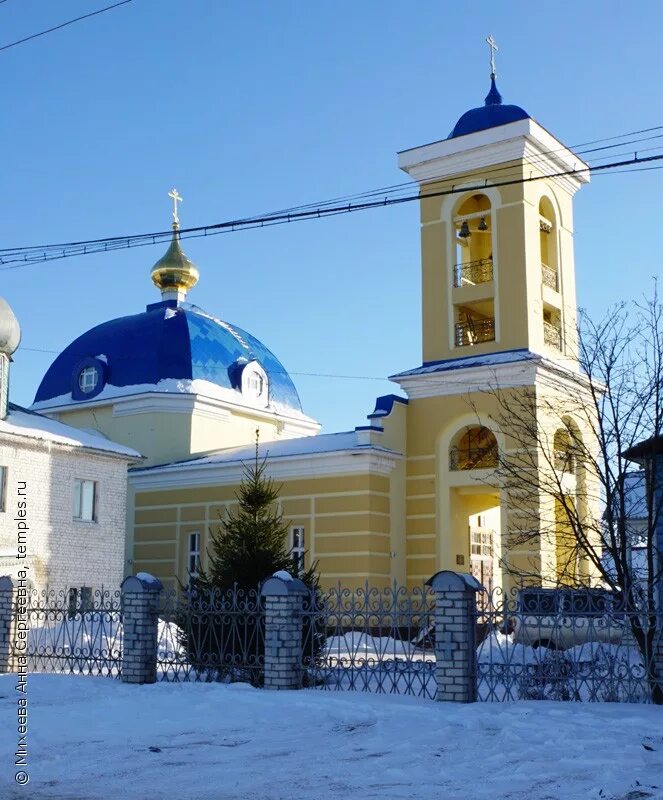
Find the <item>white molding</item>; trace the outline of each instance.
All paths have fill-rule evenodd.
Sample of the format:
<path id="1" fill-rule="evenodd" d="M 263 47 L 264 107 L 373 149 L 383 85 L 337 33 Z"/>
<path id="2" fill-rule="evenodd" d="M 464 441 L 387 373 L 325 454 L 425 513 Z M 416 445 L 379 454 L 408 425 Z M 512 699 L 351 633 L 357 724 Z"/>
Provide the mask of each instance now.
<path id="1" fill-rule="evenodd" d="M 302 414 L 290 414 L 285 410 L 277 410 L 246 405 L 240 402 L 234 403 L 230 400 L 210 397 L 195 393 L 179 393 L 151 391 L 128 395 L 88 401 L 45 408 L 40 412 L 47 416 L 51 416 L 76 410 L 111 406 L 113 417 L 159 413 L 170 413 L 193 414 L 217 420 L 231 421 L 233 413 L 257 417 L 262 420 L 279 421 L 284 423 L 285 438 L 301 435 L 300 431 L 310 434 L 319 432 L 321 426 L 317 421 Z"/>
<path id="2" fill-rule="evenodd" d="M 436 372 L 406 376 L 394 376 L 389 379 L 401 386 L 409 398 L 416 399 L 484 392 L 489 392 L 499 389 L 529 386 L 552 381 L 554 386 L 577 392 L 589 390 L 590 381 L 583 373 L 573 371 L 543 359 L 532 359 L 513 362 L 468 366 Z"/>
<path id="3" fill-rule="evenodd" d="M 372 449 L 269 457 L 268 474 L 275 479 L 301 478 L 310 479 L 345 474 L 350 475 L 367 474 L 389 475 L 398 461 L 404 458 L 400 454 L 384 452 Z M 240 484 L 244 473 L 243 461 L 235 461 L 226 463 L 176 464 L 152 468 L 139 473 L 129 472 L 129 484 L 137 490 L 181 488 Z"/>
<path id="4" fill-rule="evenodd" d="M 571 195 L 584 183 L 589 182 L 590 178 L 587 164 L 535 121 L 528 118 L 463 136 L 440 141 L 403 151 L 398 154 L 398 166 L 420 184 L 426 182 L 468 172 L 479 171 L 493 165 L 506 162 L 533 159 L 539 169 L 553 173 L 580 170 L 577 174 L 555 178 Z"/>

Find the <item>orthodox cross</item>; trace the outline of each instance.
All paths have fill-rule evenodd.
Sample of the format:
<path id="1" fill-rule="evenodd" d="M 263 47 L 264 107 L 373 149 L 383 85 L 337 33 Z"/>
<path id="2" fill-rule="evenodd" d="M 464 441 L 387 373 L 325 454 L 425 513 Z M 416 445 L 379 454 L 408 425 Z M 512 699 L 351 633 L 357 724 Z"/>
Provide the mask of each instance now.
<path id="1" fill-rule="evenodd" d="M 182 202 L 183 198 L 182 198 L 174 187 L 167 195 L 173 199 L 173 219 L 174 223 L 179 224 L 178 209 L 178 202 Z"/>
<path id="2" fill-rule="evenodd" d="M 496 75 L 495 59 L 495 53 L 499 49 L 491 33 L 486 39 L 487 44 L 489 45 L 490 51 L 490 55 L 491 75 L 494 76 Z"/>

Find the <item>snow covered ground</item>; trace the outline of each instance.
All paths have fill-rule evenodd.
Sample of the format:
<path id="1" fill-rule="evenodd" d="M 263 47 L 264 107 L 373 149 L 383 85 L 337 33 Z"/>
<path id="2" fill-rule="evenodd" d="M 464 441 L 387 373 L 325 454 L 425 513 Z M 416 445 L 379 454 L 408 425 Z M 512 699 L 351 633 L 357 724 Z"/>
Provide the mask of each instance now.
<path id="1" fill-rule="evenodd" d="M 0 676 L 0 799 L 5 800 L 243 800 L 339 800 L 352 799 L 519 800 L 663 800 L 663 708 L 623 704 L 574 704 L 550 702 L 443 704 L 403 697 L 311 691 L 269 692 L 241 684 L 168 684 L 129 686 L 109 678 L 49 675 L 29 675 L 29 785 L 14 785 L 16 697 L 13 675 Z"/>

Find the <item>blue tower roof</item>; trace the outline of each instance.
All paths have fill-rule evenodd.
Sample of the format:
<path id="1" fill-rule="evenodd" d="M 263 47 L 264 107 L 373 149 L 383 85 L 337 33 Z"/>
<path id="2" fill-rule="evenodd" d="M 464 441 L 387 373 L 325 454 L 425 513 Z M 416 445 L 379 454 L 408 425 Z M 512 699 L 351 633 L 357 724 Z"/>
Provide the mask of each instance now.
<path id="1" fill-rule="evenodd" d="M 447 138 L 450 139 L 510 123 L 519 120 L 530 118 L 529 114 L 522 108 L 515 105 L 503 104 L 502 97 L 496 86 L 495 76 L 491 74 L 491 89 L 486 97 L 484 106 L 471 109 L 462 115 Z"/>
<path id="2" fill-rule="evenodd" d="M 211 316 L 196 306 L 176 300 L 167 300 L 147 306 L 146 312 L 112 320 L 98 325 L 77 338 L 54 360 L 39 386 L 34 401 L 38 408 L 92 399 L 106 390 L 105 396 L 125 395 L 154 389 L 158 391 L 179 391 L 168 383 L 157 386 L 161 381 L 186 381 L 203 380 L 227 390 L 240 390 L 241 374 L 246 363 L 256 361 L 266 373 L 268 380 L 269 406 L 301 412 L 301 403 L 293 382 L 281 363 L 265 345 L 244 330 Z M 102 373 L 93 390 L 81 395 L 79 384 L 80 373 L 87 366 L 94 366 Z"/>

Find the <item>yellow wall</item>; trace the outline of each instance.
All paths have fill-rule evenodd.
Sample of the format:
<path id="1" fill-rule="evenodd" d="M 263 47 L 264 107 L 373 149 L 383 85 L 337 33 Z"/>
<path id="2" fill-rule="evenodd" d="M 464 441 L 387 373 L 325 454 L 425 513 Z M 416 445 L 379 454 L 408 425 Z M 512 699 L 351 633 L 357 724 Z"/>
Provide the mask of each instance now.
<path id="1" fill-rule="evenodd" d="M 390 556 L 391 530 L 390 478 L 369 474 L 283 481 L 280 498 L 284 516 L 290 525 L 304 525 L 306 533 L 307 565 L 317 560 L 324 585 L 358 585 L 367 580 L 373 585 L 385 586 L 394 578 Z M 173 586 L 176 577 L 186 581 L 186 551 L 188 544 L 187 533 L 198 530 L 201 534 L 203 555 L 209 543 L 210 532 L 219 529 L 219 516 L 235 503 L 236 486 L 209 486 L 198 488 L 137 492 L 134 531 L 134 571 L 146 570 Z M 206 567 L 206 554 L 201 561 Z"/>
<path id="2" fill-rule="evenodd" d="M 55 416 L 61 421 L 74 427 L 95 429 L 111 440 L 132 447 L 145 456 L 142 466 L 151 466 L 188 458 L 223 448 L 245 445 L 255 441 L 255 431 L 259 429 L 261 441 L 271 441 L 281 436 L 278 419 L 263 419 L 260 415 L 252 416 L 248 410 L 227 415 L 219 413 L 215 416 L 201 410 L 185 413 L 151 411 L 147 413 L 113 415 L 113 403 L 105 405 L 91 408 L 73 408 L 58 412 Z"/>

